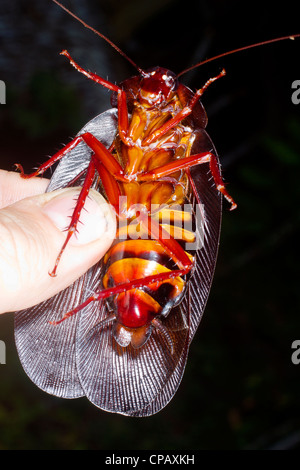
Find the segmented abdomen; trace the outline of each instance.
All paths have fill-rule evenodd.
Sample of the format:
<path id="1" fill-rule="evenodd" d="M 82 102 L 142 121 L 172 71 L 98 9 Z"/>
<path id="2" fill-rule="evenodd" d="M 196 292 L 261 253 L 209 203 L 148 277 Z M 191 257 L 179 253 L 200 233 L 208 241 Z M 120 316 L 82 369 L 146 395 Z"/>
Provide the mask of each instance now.
<path id="1" fill-rule="evenodd" d="M 104 268 L 103 287 L 106 288 L 138 279 L 173 270 L 179 270 L 178 266 L 166 252 L 164 248 L 158 240 L 151 239 L 143 226 L 138 233 L 138 219 L 132 219 L 128 225 L 122 225 L 117 233 L 118 237 L 104 259 Z M 149 320 L 149 313 L 154 318 L 158 315 L 167 315 L 170 310 L 180 299 L 186 283 L 184 279 L 178 276 L 169 278 L 161 282 L 157 282 L 139 289 L 134 289 L 120 294 L 109 300 L 111 308 L 116 312 L 116 316 L 124 326 L 131 328 L 142 326 Z M 163 209 L 163 228 L 184 247 L 186 242 L 194 242 L 194 233 L 190 230 L 184 228 L 188 218 L 192 221 L 192 216 L 189 212 L 185 212 L 183 205 L 172 210 L 172 205 Z M 158 211 L 152 217 L 158 220 Z M 130 237 L 138 235 L 142 238 L 135 239 Z M 127 229 L 127 239 L 124 238 Z M 192 227 L 190 223 L 188 228 Z"/>

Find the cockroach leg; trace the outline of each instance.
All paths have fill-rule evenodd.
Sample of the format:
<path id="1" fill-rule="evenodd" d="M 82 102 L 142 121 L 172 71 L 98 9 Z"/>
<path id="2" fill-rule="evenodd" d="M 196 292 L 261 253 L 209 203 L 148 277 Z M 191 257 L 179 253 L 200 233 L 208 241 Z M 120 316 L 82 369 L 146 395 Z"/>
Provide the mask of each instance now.
<path id="1" fill-rule="evenodd" d="M 81 310 L 94 301 L 99 301 L 106 298 L 110 297 L 129 290 L 136 289 L 150 285 L 158 282 L 162 282 L 170 278 L 179 277 L 183 276 L 189 272 L 191 268 L 189 267 L 183 268 L 185 269 L 174 270 L 157 274 L 139 279 L 120 284 L 110 288 L 104 289 L 87 298 L 84 302 L 65 314 L 60 320 L 48 322 L 53 325 L 57 325 L 76 314 Z"/>
<path id="2" fill-rule="evenodd" d="M 216 157 L 214 154 L 210 154 L 209 167 L 215 183 L 217 190 L 223 194 L 227 201 L 231 204 L 230 211 L 236 209 L 237 205 L 226 189 L 221 174 L 218 162 Z"/>
<path id="3" fill-rule="evenodd" d="M 53 269 L 49 274 L 51 277 L 55 277 L 59 262 L 64 251 L 70 239 L 77 229 L 77 225 L 79 221 L 80 215 L 90 189 L 92 185 L 95 173 L 95 167 L 93 159 L 92 159 L 88 167 L 87 172 L 82 188 L 78 197 L 76 205 L 72 215 L 70 224 L 67 231 L 68 231 L 66 239 L 56 259 L 55 265 Z"/>
<path id="4" fill-rule="evenodd" d="M 187 105 L 172 118 L 167 121 L 167 122 L 154 132 L 149 135 L 148 137 L 143 140 L 142 145 L 148 145 L 152 143 L 162 137 L 165 133 L 179 124 L 182 120 L 191 115 L 194 107 L 200 98 L 209 86 L 214 82 L 225 75 L 225 71 L 224 69 L 216 76 L 211 78 L 205 83 L 203 87 L 196 91 L 193 97 Z"/>
<path id="5" fill-rule="evenodd" d="M 50 158 L 43 164 L 40 166 L 33 172 L 27 175 L 24 173 L 22 165 L 18 164 L 19 163 L 15 164 L 16 168 L 20 171 L 22 179 L 23 178 L 28 179 L 37 176 L 42 175 L 47 170 L 55 163 L 61 160 L 65 155 L 72 150 L 82 141 L 82 136 L 77 136 L 79 137 L 76 137 L 64 147 L 54 155 Z"/>
<path id="6" fill-rule="evenodd" d="M 193 264 L 185 251 L 178 242 L 178 241 L 171 237 L 169 233 L 156 221 L 149 216 L 147 225 L 149 234 L 151 238 L 157 240 L 161 244 L 168 254 L 178 266 L 181 269 L 187 269 L 186 273 L 192 269 Z M 141 220 L 142 224 L 145 223 L 143 217 Z"/>
<path id="7" fill-rule="evenodd" d="M 88 78 L 105 87 L 106 88 L 111 89 L 109 90 L 117 92 L 121 89 L 118 86 L 104 79 L 96 74 L 89 72 L 84 69 L 74 61 L 67 50 L 63 50 L 60 54 L 66 56 L 69 60 L 72 66 L 78 71 L 83 74 Z"/>
<path id="8" fill-rule="evenodd" d="M 117 93 L 118 107 L 118 128 L 120 137 L 125 145 L 132 146 L 132 141 L 127 137 L 128 131 L 128 118 L 127 101 L 126 94 L 121 88 L 114 84 L 104 79 L 98 75 L 94 73 L 89 72 L 84 69 L 73 60 L 68 51 L 64 50 L 60 54 L 67 57 L 74 68 L 78 71 L 83 74 L 88 78 L 101 85 L 108 89 Z"/>
<path id="9" fill-rule="evenodd" d="M 231 205 L 230 210 L 234 210 L 237 206 L 237 205 L 226 189 L 223 181 L 217 159 L 215 155 L 210 152 L 205 153 L 201 153 L 177 160 L 145 173 L 139 176 L 139 181 L 150 181 L 167 176 L 174 172 L 182 169 L 186 170 L 191 167 L 200 164 L 209 163 L 210 170 L 214 180 L 217 190 L 222 193 Z"/>

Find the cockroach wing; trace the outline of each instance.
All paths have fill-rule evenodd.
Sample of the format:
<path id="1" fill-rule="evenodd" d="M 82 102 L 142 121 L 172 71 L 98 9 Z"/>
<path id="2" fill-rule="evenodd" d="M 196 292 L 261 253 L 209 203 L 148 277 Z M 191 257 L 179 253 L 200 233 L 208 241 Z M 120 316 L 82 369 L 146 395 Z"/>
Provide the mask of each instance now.
<path id="1" fill-rule="evenodd" d="M 195 208 L 198 228 L 197 233 L 200 239 L 198 248 L 195 257 L 195 264 L 192 277 L 188 285 L 190 301 L 189 306 L 190 329 L 189 334 L 191 341 L 200 323 L 206 304 L 209 294 L 214 274 L 218 252 L 222 214 L 222 196 L 214 184 L 208 165 L 204 164 L 190 168 L 191 180 L 193 188 L 193 204 Z M 192 154 L 207 152 L 211 152 L 218 158 L 216 150 L 210 138 L 204 129 L 198 129 L 196 132 L 196 138 L 192 150 Z"/>
<path id="2" fill-rule="evenodd" d="M 175 347 L 172 355 L 166 341 L 159 332 L 153 330 L 151 336 L 144 346 L 136 350 L 130 345 L 125 348 L 118 346 L 113 336 L 113 323 L 102 326 L 98 324 L 108 315 L 106 303 L 102 303 L 100 306 L 95 303 L 89 305 L 82 313 L 77 330 L 76 351 L 77 368 L 81 383 L 87 397 L 93 404 L 106 411 L 118 413 L 130 416 L 147 416 L 159 411 L 172 398 L 170 393 L 167 402 L 160 403 L 161 392 L 172 378 L 175 369 L 185 360 L 184 353 L 188 339 L 188 331 L 186 322 L 178 310 L 171 315 L 165 322 L 172 336 Z"/>
<path id="3" fill-rule="evenodd" d="M 89 296 L 92 289 L 99 289 L 99 284 L 101 280 L 101 263 L 98 263 L 83 276 L 69 287 L 52 298 L 32 308 L 20 311 L 15 314 L 15 338 L 19 357 L 24 369 L 33 382 L 41 389 L 51 394 L 66 398 L 75 398 L 84 395 L 78 376 L 75 359 L 75 342 L 77 325 L 80 317 L 80 313 L 70 321 L 66 321 L 57 326 L 50 325 L 49 321 L 58 320 L 65 313 L 84 301 Z M 81 143 L 62 159 L 53 175 L 47 190 L 50 191 L 67 186 L 86 168 L 90 160 L 91 150 L 83 143 Z M 78 134 L 89 131 L 109 147 L 115 137 L 117 117 L 116 110 L 111 109 L 90 121 Z M 76 180 L 76 185 L 80 185 L 80 180 Z"/>
<path id="4" fill-rule="evenodd" d="M 77 373 L 75 359 L 75 335 L 78 319 L 76 317 L 73 322 L 64 322 L 58 326 L 49 325 L 49 321 L 54 321 L 61 318 L 62 313 L 77 306 L 80 301 L 85 301 L 82 293 L 89 283 L 87 274 L 77 281 L 70 287 L 48 300 L 32 308 L 17 312 L 15 318 L 15 339 L 20 360 L 25 371 L 30 378 L 39 388 L 48 393 L 65 398 L 76 398 L 84 395 Z"/>
<path id="5" fill-rule="evenodd" d="M 214 185 L 207 164 L 197 166 L 191 170 L 192 185 L 194 189 L 192 200 L 193 210 L 198 215 L 197 236 L 200 241 L 196 255 L 196 262 L 193 274 L 188 284 L 185 295 L 181 303 L 171 311 L 163 321 L 171 336 L 174 347 L 173 355 L 163 335 L 154 329 L 147 343 L 139 349 L 133 349 L 130 344 L 126 349 L 118 346 L 113 337 L 113 322 L 102 325 L 101 321 L 108 317 L 109 312 L 105 301 L 99 305 L 95 302 L 90 304 L 82 311 L 76 335 L 76 359 L 79 378 L 87 398 L 94 404 L 104 410 L 137 417 L 149 416 L 161 410 L 171 400 L 179 386 L 185 369 L 189 346 L 201 319 L 211 286 L 217 256 L 221 218 L 222 200 Z M 200 128 L 194 143 L 193 153 L 212 151 L 216 154 L 213 144 L 205 131 Z"/>

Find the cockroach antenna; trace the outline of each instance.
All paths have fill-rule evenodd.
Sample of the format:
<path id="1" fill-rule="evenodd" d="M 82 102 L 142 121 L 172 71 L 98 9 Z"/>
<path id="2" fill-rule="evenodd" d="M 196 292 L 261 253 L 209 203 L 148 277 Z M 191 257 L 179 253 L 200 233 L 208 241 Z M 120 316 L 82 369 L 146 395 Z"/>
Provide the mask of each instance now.
<path id="1" fill-rule="evenodd" d="M 115 44 L 108 38 L 97 30 L 86 23 L 79 17 L 71 11 L 58 1 L 56 0 L 51 0 L 55 3 L 61 8 L 67 12 L 67 13 L 78 21 L 85 27 L 90 30 L 103 39 L 109 44 L 121 55 L 138 70 L 139 73 L 144 76 L 146 75 L 144 71 L 131 59 Z"/>
<path id="2" fill-rule="evenodd" d="M 253 48 L 278 42 L 290 39 L 291 40 L 293 40 L 299 37 L 300 37 L 300 34 L 296 34 L 294 35 L 290 35 L 277 38 L 268 40 L 245 46 L 217 55 L 211 58 L 206 59 L 184 70 L 177 75 L 177 77 L 181 76 L 186 73 L 200 66 L 218 59 L 227 56 Z"/>

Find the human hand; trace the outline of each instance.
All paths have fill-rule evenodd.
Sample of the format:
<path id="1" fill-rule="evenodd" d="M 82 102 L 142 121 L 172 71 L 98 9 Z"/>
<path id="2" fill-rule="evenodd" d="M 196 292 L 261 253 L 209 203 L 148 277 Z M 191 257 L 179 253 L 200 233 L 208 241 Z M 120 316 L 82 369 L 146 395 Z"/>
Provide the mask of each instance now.
<path id="1" fill-rule="evenodd" d="M 115 236 L 115 217 L 110 207 L 98 192 L 91 190 L 81 213 L 77 234 L 72 236 L 63 254 L 59 264 L 56 278 L 49 275 L 53 268 L 58 254 L 66 238 L 66 233 L 75 204 L 75 199 L 79 192 L 79 188 L 67 188 L 51 192 L 44 193 L 50 181 L 43 178 L 24 179 L 17 173 L 0 170 L 0 313 L 19 310 L 31 307 L 49 298 L 70 285 L 98 261 L 102 258 L 110 246 Z"/>

